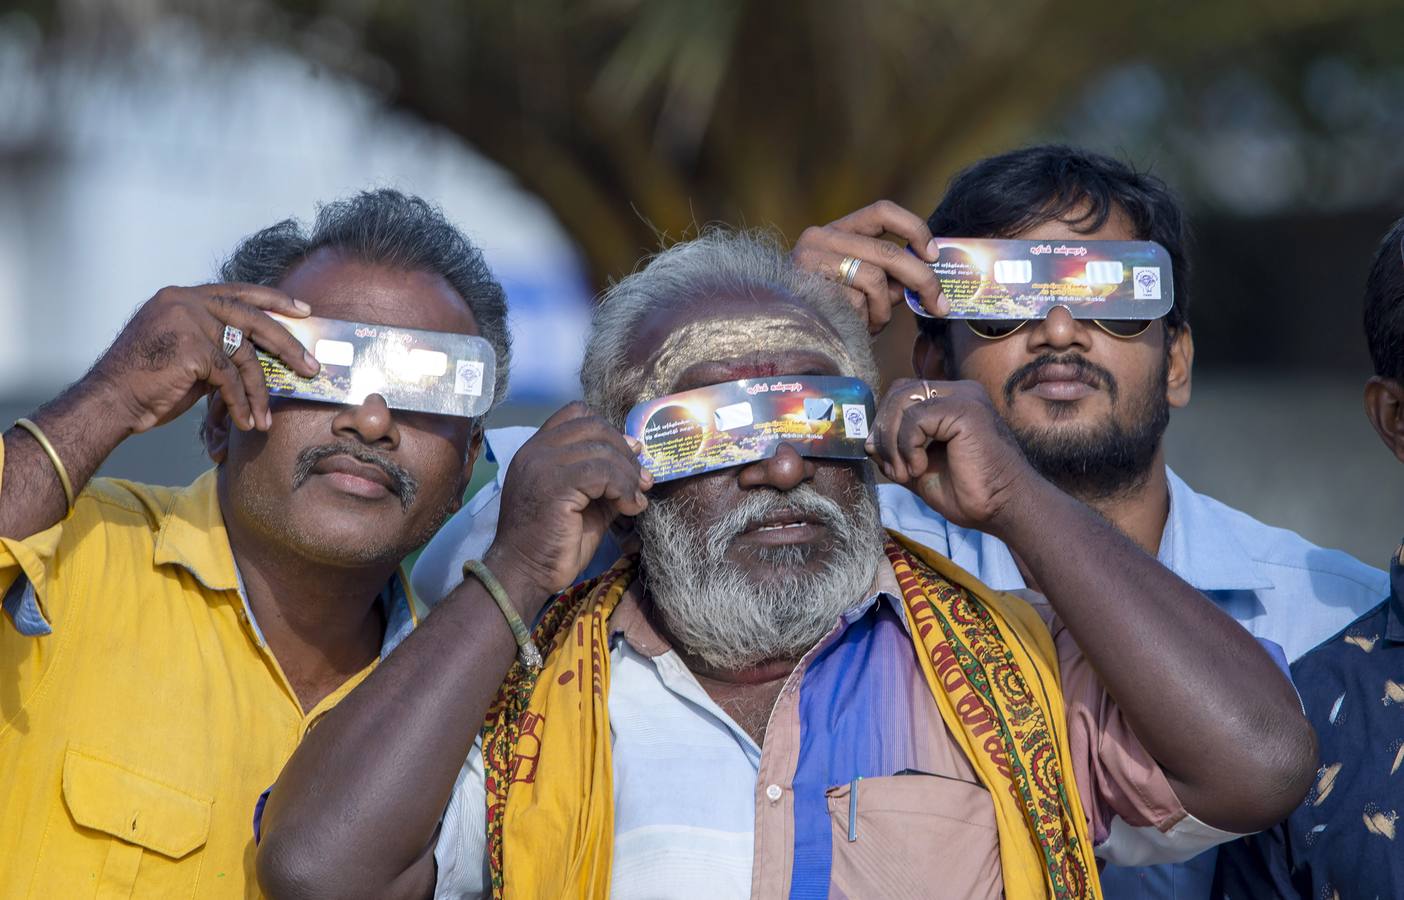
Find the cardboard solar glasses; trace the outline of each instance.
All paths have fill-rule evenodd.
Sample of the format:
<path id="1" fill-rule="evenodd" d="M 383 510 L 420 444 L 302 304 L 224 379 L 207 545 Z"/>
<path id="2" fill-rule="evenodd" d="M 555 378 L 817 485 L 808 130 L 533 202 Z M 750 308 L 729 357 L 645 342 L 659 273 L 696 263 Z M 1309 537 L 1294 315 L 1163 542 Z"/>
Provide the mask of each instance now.
<path id="1" fill-rule="evenodd" d="M 299 376 L 277 359 L 260 349 L 257 354 L 270 395 L 340 404 L 359 404 L 372 393 L 380 394 L 390 408 L 464 417 L 479 417 L 489 410 L 494 394 L 496 356 L 490 343 L 479 336 L 403 328 L 314 317 L 294 318 L 270 314 L 291 332 L 322 365 L 318 374 L 310 379 Z"/>
<path id="2" fill-rule="evenodd" d="M 1044 319 L 1053 308 L 1062 306 L 1078 319 L 1147 321 L 1162 317 L 1172 308 L 1174 292 L 1171 261 L 1165 248 L 1153 241 L 1040 241 L 962 238 L 937 238 L 939 260 L 928 265 L 940 280 L 950 306 L 949 319 Z M 912 291 L 905 292 L 908 304 L 917 315 L 931 318 Z"/>
<path id="3" fill-rule="evenodd" d="M 865 445 L 876 406 L 871 390 L 859 379 L 834 376 L 779 376 L 738 380 L 669 395 L 637 404 L 627 415 L 624 432 L 642 442 L 641 462 L 659 483 L 772 457 L 781 443 L 786 442 L 807 458 L 866 459 Z"/>

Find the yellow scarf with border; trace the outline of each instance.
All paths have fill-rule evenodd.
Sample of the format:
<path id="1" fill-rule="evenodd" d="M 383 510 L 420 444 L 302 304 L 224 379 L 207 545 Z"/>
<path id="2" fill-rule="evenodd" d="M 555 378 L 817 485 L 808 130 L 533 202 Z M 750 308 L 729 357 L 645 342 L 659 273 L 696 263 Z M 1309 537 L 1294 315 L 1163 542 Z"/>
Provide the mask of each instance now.
<path id="1" fill-rule="evenodd" d="M 1084 813 L 1073 780 L 1054 645 L 1047 628 L 1032 607 L 1013 595 L 992 591 L 944 557 L 893 532 L 885 548 L 900 587 L 916 655 L 946 725 L 993 798 L 1005 894 L 1011 900 L 1102 897 Z M 613 851 L 612 766 L 607 700 L 609 689 L 609 617 L 635 576 L 634 560 L 624 558 L 607 572 L 560 595 L 536 628 L 535 639 L 546 654 L 546 665 L 537 673 L 515 663 L 487 716 L 483 744 L 486 775 L 488 852 L 494 898 L 608 898 Z"/>

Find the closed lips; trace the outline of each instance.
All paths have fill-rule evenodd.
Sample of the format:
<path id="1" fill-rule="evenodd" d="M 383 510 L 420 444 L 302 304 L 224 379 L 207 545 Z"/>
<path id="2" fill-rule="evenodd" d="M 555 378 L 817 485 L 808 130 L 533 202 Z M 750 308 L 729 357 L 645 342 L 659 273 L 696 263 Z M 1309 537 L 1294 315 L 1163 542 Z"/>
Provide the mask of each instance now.
<path id="1" fill-rule="evenodd" d="M 315 473 L 324 475 L 337 474 L 347 475 L 377 484 L 392 493 L 396 492 L 393 480 L 384 470 L 376 466 L 360 462 L 346 455 L 335 455 L 320 462 L 312 469 Z"/>
<path id="2" fill-rule="evenodd" d="M 1092 387 L 1097 387 L 1101 384 L 1094 374 L 1079 366 L 1071 364 L 1049 364 L 1041 367 L 1029 375 L 1024 381 L 1022 387 L 1028 389 L 1042 383 L 1057 382 L 1079 382 Z"/>

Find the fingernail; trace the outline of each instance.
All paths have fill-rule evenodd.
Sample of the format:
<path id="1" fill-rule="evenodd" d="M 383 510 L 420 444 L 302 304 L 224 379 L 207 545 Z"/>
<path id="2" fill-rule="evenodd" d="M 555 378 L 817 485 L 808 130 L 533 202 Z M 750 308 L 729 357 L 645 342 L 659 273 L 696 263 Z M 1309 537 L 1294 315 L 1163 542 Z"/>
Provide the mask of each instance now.
<path id="1" fill-rule="evenodd" d="M 624 438 L 631 450 L 636 453 L 640 453 L 643 449 L 643 445 L 641 441 L 629 435 L 625 435 Z"/>
<path id="2" fill-rule="evenodd" d="M 927 243 L 926 249 L 928 261 L 935 261 L 939 254 L 939 246 L 937 240 L 934 238 Z"/>
<path id="3" fill-rule="evenodd" d="M 319 371 L 320 365 L 316 358 L 304 350 L 304 361 L 309 369 L 311 369 L 314 373 Z"/>
<path id="4" fill-rule="evenodd" d="M 641 506 L 646 505 L 646 498 L 642 492 L 636 492 L 635 501 L 636 505 Z"/>
<path id="5" fill-rule="evenodd" d="M 937 309 L 938 316 L 945 316 L 949 314 L 950 310 L 950 303 L 943 291 L 938 294 L 936 303 Z"/>
<path id="6" fill-rule="evenodd" d="M 251 413 L 247 420 L 247 430 L 252 430 L 256 429 L 256 422 L 254 417 Z"/>
<path id="7" fill-rule="evenodd" d="M 264 422 L 265 430 L 271 429 L 272 422 L 271 411 L 265 411 L 264 418 Z"/>
<path id="8" fill-rule="evenodd" d="M 865 452 L 871 453 L 876 450 L 876 446 L 875 441 L 870 437 L 865 443 Z"/>
<path id="9" fill-rule="evenodd" d="M 641 472 L 640 479 L 641 483 L 645 485 L 646 488 L 652 486 L 655 480 L 654 475 L 647 469 L 642 469 Z"/>
<path id="10" fill-rule="evenodd" d="M 304 314 L 311 314 L 311 306 L 300 300 L 294 298 L 292 302 L 295 309 Z"/>

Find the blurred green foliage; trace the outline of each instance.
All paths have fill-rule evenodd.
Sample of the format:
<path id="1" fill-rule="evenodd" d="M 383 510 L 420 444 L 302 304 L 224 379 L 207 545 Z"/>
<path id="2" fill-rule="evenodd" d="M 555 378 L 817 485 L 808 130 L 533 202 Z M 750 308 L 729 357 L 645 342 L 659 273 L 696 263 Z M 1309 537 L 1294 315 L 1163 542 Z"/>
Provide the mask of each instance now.
<path id="1" fill-rule="evenodd" d="M 1248 210 L 1272 200 L 1275 184 L 1256 185 L 1220 163 L 1213 142 L 1225 135 L 1258 139 L 1267 164 L 1245 163 L 1261 179 L 1289 177 L 1298 200 L 1322 190 L 1344 133 L 1402 139 L 1404 16 L 1391 0 L 1088 0 L 1074 4 L 1040 0 L 975 3 L 952 0 L 792 0 L 514 0 L 212 0 L 116 4 L 23 2 L 59 51 L 116 46 L 159 16 L 188 16 L 232 54 L 248 41 L 273 41 L 295 49 L 314 63 L 359 79 L 394 104 L 458 134 L 545 200 L 581 245 L 598 281 L 632 268 L 640 254 L 709 220 L 777 226 L 789 236 L 883 196 L 927 212 L 954 171 L 974 158 L 1037 138 L 1069 137 L 1153 162 L 1209 201 L 1222 196 Z M 1285 136 L 1309 148 L 1273 169 L 1274 140 Z M 1344 109 L 1371 83 L 1370 109 Z"/>

